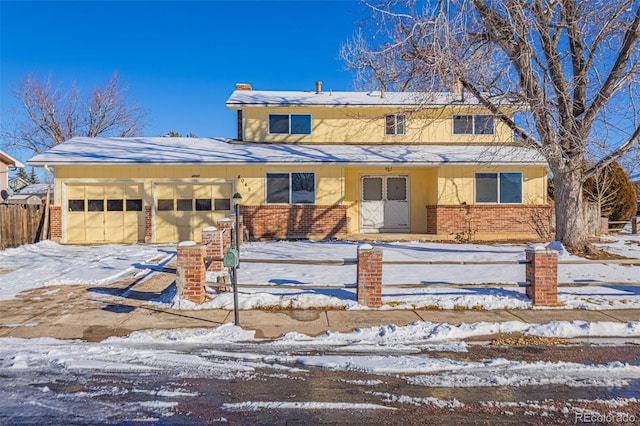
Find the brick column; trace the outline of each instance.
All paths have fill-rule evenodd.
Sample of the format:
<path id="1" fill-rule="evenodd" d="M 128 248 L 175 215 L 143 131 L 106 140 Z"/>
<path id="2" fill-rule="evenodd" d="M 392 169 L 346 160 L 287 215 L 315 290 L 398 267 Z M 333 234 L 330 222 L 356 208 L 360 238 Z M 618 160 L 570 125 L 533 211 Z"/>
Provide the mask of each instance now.
<path id="1" fill-rule="evenodd" d="M 557 252 L 542 246 L 530 246 L 525 251 L 527 261 L 525 275 L 529 285 L 526 289 L 526 295 L 532 299 L 534 305 L 541 306 L 558 306 L 557 293 Z"/>
<path id="2" fill-rule="evenodd" d="M 202 304 L 205 300 L 206 269 L 204 263 L 205 247 L 193 241 L 186 241 L 178 244 L 177 253 L 177 275 L 176 280 L 177 292 L 181 298 L 185 299 L 198 304 Z"/>
<path id="3" fill-rule="evenodd" d="M 232 229 L 233 223 L 231 219 L 227 218 L 220 218 L 217 222 L 217 228 L 222 231 L 223 249 L 223 253 L 226 253 L 231 247 L 231 242 Z"/>
<path id="4" fill-rule="evenodd" d="M 145 243 L 151 243 L 153 238 L 153 231 L 152 210 L 152 206 L 150 205 L 145 205 L 145 239 Z"/>
<path id="5" fill-rule="evenodd" d="M 634 216 L 636 217 L 632 217 L 631 221 L 632 225 L 632 234 L 637 234 L 639 233 L 640 223 L 640 216 Z"/>
<path id="6" fill-rule="evenodd" d="M 51 205 L 49 207 L 49 220 L 50 238 L 52 241 L 59 242 L 62 240 L 62 213 L 61 206 Z M 47 239 L 47 236 L 44 236 L 43 239 Z"/>
<path id="7" fill-rule="evenodd" d="M 213 226 L 202 229 L 202 245 L 205 246 L 205 257 L 210 259 L 213 258 L 222 258 L 224 254 L 223 249 L 223 232 Z M 207 269 L 207 271 L 215 272 L 219 272 L 223 271 L 223 262 L 218 260 L 212 260 Z"/>
<path id="8" fill-rule="evenodd" d="M 357 300 L 358 304 L 370 307 L 380 307 L 382 304 L 381 300 L 382 286 L 382 250 L 378 248 L 373 248 L 370 244 L 359 245 L 357 256 L 358 261 L 357 266 Z"/>

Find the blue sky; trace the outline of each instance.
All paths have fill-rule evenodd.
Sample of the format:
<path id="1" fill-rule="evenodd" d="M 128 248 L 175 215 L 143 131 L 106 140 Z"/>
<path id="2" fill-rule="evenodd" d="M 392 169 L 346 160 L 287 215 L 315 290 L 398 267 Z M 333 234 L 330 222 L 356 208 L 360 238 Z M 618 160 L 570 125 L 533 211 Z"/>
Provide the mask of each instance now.
<path id="1" fill-rule="evenodd" d="M 345 70 L 339 55 L 340 44 L 354 35 L 364 7 L 356 0 L 286 1 L 282 0 L 248 1 L 9 1 L 1 0 L 0 5 L 0 110 L 4 122 L 8 108 L 17 103 L 9 90 L 28 74 L 38 75 L 42 80 L 51 74 L 54 81 L 65 85 L 75 81 L 78 87 L 85 90 L 107 82 L 115 70 L 128 88 L 126 98 L 149 110 L 151 124 L 146 131 L 147 136 L 159 136 L 171 130 L 185 134 L 192 132 L 199 136 L 235 137 L 235 113 L 226 109 L 225 102 L 238 82 L 249 83 L 257 90 L 314 90 L 317 79 L 323 81 L 325 90 L 353 90 L 353 75 Z M 6 149 L 11 154 L 26 161 L 30 154 Z"/>

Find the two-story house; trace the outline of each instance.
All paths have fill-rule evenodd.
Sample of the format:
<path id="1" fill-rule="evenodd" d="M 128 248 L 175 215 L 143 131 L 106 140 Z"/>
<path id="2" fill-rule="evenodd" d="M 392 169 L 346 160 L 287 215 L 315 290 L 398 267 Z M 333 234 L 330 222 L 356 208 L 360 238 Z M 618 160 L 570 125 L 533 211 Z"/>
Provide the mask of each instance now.
<path id="1" fill-rule="evenodd" d="M 428 239 L 452 239 L 458 237 L 493 240 L 535 238 L 549 231 L 546 161 L 537 153 L 514 142 L 511 130 L 468 95 L 450 93 L 325 92 L 318 82 L 314 91 L 259 91 L 240 83 L 227 101 L 227 108 L 237 111 L 237 138 L 74 138 L 28 161 L 30 165 L 55 167 L 56 183 L 52 220 L 59 221 L 59 240 L 69 243 L 113 242 L 174 242 L 199 238 L 200 230 L 233 211 L 232 194 L 240 193 L 243 223 L 251 238 L 336 238 L 366 234 L 409 233 Z M 504 98 L 501 104 L 506 114 L 514 114 L 520 107 Z"/>

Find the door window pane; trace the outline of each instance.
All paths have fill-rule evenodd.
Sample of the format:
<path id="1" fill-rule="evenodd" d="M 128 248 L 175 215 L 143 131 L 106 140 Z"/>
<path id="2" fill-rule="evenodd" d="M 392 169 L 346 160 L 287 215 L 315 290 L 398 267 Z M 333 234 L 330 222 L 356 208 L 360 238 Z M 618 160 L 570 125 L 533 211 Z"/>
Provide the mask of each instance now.
<path id="1" fill-rule="evenodd" d="M 266 195 L 266 203 L 289 203 L 289 173 L 268 173 L 266 178 L 267 182 Z"/>
<path id="2" fill-rule="evenodd" d="M 382 178 L 363 178 L 363 201 L 381 201 L 383 193 L 382 189 L 383 189 L 382 185 L 383 183 Z"/>
<path id="3" fill-rule="evenodd" d="M 387 200 L 396 201 L 407 201 L 406 188 L 406 184 L 407 180 L 403 177 L 396 178 L 387 178 Z"/>
<path id="4" fill-rule="evenodd" d="M 174 208 L 174 200 L 172 199 L 159 199 L 158 202 L 158 211 L 172 211 Z"/>
<path id="5" fill-rule="evenodd" d="M 68 203 L 68 211 L 71 212 L 77 212 L 84 211 L 84 207 L 85 203 L 84 200 L 69 200 Z"/>
<path id="6" fill-rule="evenodd" d="M 212 200 L 210 199 L 196 199 L 195 202 L 195 210 L 198 211 L 211 211 L 212 209 Z"/>
<path id="7" fill-rule="evenodd" d="M 291 173 L 291 204 L 313 204 L 315 201 L 315 174 L 310 172 L 308 173 Z"/>
<path id="8" fill-rule="evenodd" d="M 104 200 L 100 199 L 100 200 L 93 199 L 95 200 L 88 200 L 88 211 L 92 211 L 95 212 L 100 211 L 104 211 Z"/>
<path id="9" fill-rule="evenodd" d="M 129 211 L 142 211 L 142 200 L 140 199 L 129 199 L 127 200 L 126 201 L 126 210 Z"/>
<path id="10" fill-rule="evenodd" d="M 180 211 L 192 211 L 193 209 L 193 203 L 191 199 L 178 199 L 177 202 L 177 210 Z"/>
<path id="11" fill-rule="evenodd" d="M 123 211 L 124 209 L 124 201 L 120 199 L 110 199 L 108 200 L 107 201 L 107 211 Z"/>
<path id="12" fill-rule="evenodd" d="M 216 211 L 230 211 L 231 209 L 231 200 L 229 199 L 215 199 L 214 202 L 214 207 Z"/>

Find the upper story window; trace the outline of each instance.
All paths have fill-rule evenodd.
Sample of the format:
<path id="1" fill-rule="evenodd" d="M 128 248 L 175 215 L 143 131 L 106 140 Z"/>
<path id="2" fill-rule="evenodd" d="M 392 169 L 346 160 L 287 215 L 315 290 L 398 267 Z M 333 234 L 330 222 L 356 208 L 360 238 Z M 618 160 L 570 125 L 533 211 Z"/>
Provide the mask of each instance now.
<path id="1" fill-rule="evenodd" d="M 406 119 L 404 114 L 392 114 L 385 116 L 385 135 L 405 135 L 405 125 Z"/>
<path id="2" fill-rule="evenodd" d="M 315 204 L 315 173 L 311 172 L 279 172 L 277 173 L 266 173 L 266 202 L 270 204 Z"/>
<path id="3" fill-rule="evenodd" d="M 311 135 L 311 114 L 269 114 L 269 134 L 290 134 Z"/>
<path id="4" fill-rule="evenodd" d="M 480 172 L 475 174 L 475 203 L 522 204 L 522 172 Z"/>
<path id="5" fill-rule="evenodd" d="M 453 134 L 462 135 L 490 135 L 494 134 L 494 117 L 491 115 L 453 115 Z"/>

